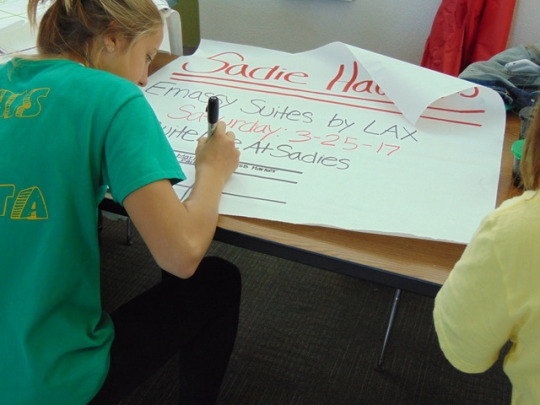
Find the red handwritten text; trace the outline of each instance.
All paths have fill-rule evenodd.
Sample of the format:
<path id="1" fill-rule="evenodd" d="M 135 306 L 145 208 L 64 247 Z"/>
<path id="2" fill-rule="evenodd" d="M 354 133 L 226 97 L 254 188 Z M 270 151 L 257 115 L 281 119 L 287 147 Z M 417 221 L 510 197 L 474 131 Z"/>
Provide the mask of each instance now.
<path id="1" fill-rule="evenodd" d="M 239 76 L 244 78 L 265 81 L 284 81 L 289 83 L 302 84 L 306 84 L 305 80 L 309 75 L 304 72 L 288 72 L 287 69 L 278 65 L 270 66 L 252 66 L 246 63 L 238 63 L 245 60 L 244 56 L 237 52 L 224 52 L 208 57 L 205 62 L 210 61 L 210 65 L 206 63 L 199 65 L 195 62 L 186 62 L 181 66 L 186 72 L 195 73 L 215 73 L 222 72 L 230 76 Z"/>
<path id="2" fill-rule="evenodd" d="M 325 89 L 331 91 L 341 83 L 343 86 L 340 91 L 344 93 L 352 92 L 359 93 L 377 94 L 383 96 L 385 94 L 377 84 L 372 80 L 357 81 L 358 77 L 358 63 L 354 60 L 352 68 L 352 73 L 349 78 L 343 78 L 345 71 L 345 65 L 341 64 L 336 75 L 329 83 Z"/>

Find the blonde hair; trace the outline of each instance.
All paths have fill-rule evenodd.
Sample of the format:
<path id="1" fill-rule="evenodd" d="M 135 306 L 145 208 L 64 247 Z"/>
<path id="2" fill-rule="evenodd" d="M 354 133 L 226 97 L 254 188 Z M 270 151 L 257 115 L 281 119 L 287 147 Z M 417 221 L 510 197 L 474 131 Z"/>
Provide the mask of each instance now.
<path id="1" fill-rule="evenodd" d="M 73 54 L 88 62 L 90 66 L 95 66 L 95 59 L 102 49 L 98 47 L 98 39 L 113 33 L 127 39 L 130 44 L 147 35 L 152 34 L 163 27 L 161 14 L 152 0 L 56 0 L 47 10 L 44 14 L 39 25 L 37 47 L 39 53 L 50 55 Z M 35 26 L 38 4 L 44 0 L 29 0 L 28 7 L 28 14 L 30 22 Z"/>
<path id="2" fill-rule="evenodd" d="M 536 190 L 540 189 L 540 98 L 535 107 L 532 120 L 527 128 L 525 136 L 525 141 L 520 164 L 520 172 L 523 185 L 525 189 L 532 190 Z"/>

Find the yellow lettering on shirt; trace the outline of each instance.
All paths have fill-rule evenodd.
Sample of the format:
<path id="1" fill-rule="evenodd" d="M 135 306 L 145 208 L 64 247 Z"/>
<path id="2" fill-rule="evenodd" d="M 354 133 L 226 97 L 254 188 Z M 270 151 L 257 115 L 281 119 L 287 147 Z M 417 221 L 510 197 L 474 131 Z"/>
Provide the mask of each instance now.
<path id="1" fill-rule="evenodd" d="M 3 201 L 3 203 L 0 207 L 0 216 L 5 216 L 7 211 L 8 205 L 8 201 L 15 196 L 15 186 L 13 185 L 0 184 L 0 201 Z"/>
<path id="2" fill-rule="evenodd" d="M 19 190 L 15 198 L 16 187 L 14 185 L 6 184 L 0 184 L 0 202 L 3 200 L 3 204 L 0 203 L 0 217 L 5 217 L 9 214 L 9 218 L 13 220 L 44 220 L 48 219 L 48 212 L 46 203 L 42 193 L 38 186 L 34 186 L 20 190 Z M 14 197 L 14 202 L 9 210 L 9 204 Z"/>
<path id="3" fill-rule="evenodd" d="M 47 97 L 50 91 L 50 88 L 35 88 L 37 89 L 28 90 L 21 93 L 15 93 L 5 89 L 0 89 L 0 117 L 5 119 L 12 118 L 28 118 L 37 116 L 41 113 L 42 109 L 40 98 Z"/>

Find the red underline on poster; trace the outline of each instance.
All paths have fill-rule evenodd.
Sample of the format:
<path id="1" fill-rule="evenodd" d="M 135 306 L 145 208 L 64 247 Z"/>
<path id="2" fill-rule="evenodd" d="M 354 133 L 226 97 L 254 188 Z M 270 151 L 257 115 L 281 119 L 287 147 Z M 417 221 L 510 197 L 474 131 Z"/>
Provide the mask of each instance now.
<path id="1" fill-rule="evenodd" d="M 173 76 L 182 76 L 190 78 L 195 78 L 239 83 L 248 85 L 252 85 L 290 91 L 295 91 L 318 95 L 329 96 L 354 100 L 395 105 L 391 100 L 378 100 L 371 98 L 353 96 L 310 90 L 300 89 L 264 83 L 254 82 L 243 80 L 225 78 L 203 75 L 198 75 L 175 72 L 172 72 Z M 467 110 L 443 108 L 428 106 L 428 108 L 426 109 L 448 112 L 463 114 L 472 114 L 485 113 L 485 110 Z M 172 80 L 183 81 L 175 77 L 171 77 Z M 217 84 L 213 82 L 200 82 L 207 84 Z"/>
<path id="2" fill-rule="evenodd" d="M 321 98 L 311 97 L 306 95 L 290 93 L 274 90 L 265 90 L 234 85 L 229 83 L 238 83 L 250 86 L 257 86 L 266 87 L 274 89 L 334 97 L 343 98 L 359 101 L 365 101 L 375 103 L 381 103 L 395 105 L 392 101 L 379 100 L 320 92 L 274 85 L 265 84 L 239 80 L 218 78 L 200 75 L 191 75 L 174 72 L 170 80 L 211 85 L 255 92 L 299 98 L 307 100 L 321 102 L 343 106 L 368 110 L 398 115 L 403 115 L 400 111 L 378 108 Z M 481 127 L 482 125 L 474 122 L 445 118 L 422 115 L 419 118 L 469 126 Z M 433 107 L 427 107 L 428 110 L 459 114 L 483 114 L 486 110 L 461 110 Z M 182 76 L 186 78 L 179 78 L 174 76 Z M 217 82 L 224 81 L 225 83 Z"/>
<path id="3" fill-rule="evenodd" d="M 386 104 L 395 105 L 391 100 L 379 100 L 371 98 L 354 96 L 311 90 L 301 89 L 265 83 L 255 82 L 244 80 L 226 78 L 204 75 L 187 74 L 185 73 L 173 72 L 172 80 L 183 81 L 173 76 L 179 76 L 188 78 L 192 78 L 230 82 L 238 83 L 253 86 L 267 87 L 269 88 L 290 91 L 294 91 L 318 95 L 329 96 L 340 98 Z"/>

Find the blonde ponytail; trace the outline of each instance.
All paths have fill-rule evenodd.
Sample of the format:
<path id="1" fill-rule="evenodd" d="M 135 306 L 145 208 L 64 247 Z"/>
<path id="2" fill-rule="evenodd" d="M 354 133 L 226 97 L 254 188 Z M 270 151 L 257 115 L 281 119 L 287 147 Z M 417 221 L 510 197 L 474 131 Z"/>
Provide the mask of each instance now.
<path id="1" fill-rule="evenodd" d="M 155 32 L 163 26 L 161 14 L 152 0 L 57 0 L 52 3 L 43 16 L 39 25 L 37 47 L 40 54 L 56 55 L 65 54 L 72 54 L 90 62 L 90 66 L 96 53 L 101 51 L 95 49 L 96 38 L 102 37 L 113 29 L 115 33 L 127 39 L 132 43 L 141 37 Z M 35 27 L 37 16 L 37 11 L 39 4 L 42 0 L 29 0 L 28 7 L 29 20 Z"/>
<path id="2" fill-rule="evenodd" d="M 523 184 L 525 189 L 534 190 L 540 189 L 540 104 L 536 103 L 532 121 L 527 128 L 526 137 L 520 164 L 520 172 Z"/>

